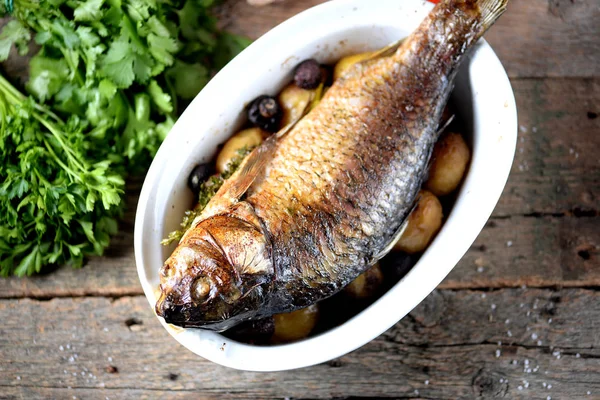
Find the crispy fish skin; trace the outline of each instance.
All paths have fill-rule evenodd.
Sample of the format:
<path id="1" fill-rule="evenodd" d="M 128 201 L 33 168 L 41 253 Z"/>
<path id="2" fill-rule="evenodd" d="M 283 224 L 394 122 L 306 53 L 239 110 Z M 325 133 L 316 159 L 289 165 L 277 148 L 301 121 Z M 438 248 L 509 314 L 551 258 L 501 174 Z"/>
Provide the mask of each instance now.
<path id="1" fill-rule="evenodd" d="M 411 34 L 398 49 L 355 65 L 331 87 L 320 103 L 288 132 L 276 140 L 271 138 L 255 151 L 208 205 L 197 224 L 186 234 L 161 271 L 161 295 L 155 310 L 169 322 L 184 326 L 224 330 L 242 321 L 304 307 L 336 293 L 385 254 L 398 236 L 423 180 L 437 134 L 438 123 L 452 88 L 455 73 L 467 52 L 504 10 L 507 0 L 446 0 L 437 5 L 416 31 Z"/>

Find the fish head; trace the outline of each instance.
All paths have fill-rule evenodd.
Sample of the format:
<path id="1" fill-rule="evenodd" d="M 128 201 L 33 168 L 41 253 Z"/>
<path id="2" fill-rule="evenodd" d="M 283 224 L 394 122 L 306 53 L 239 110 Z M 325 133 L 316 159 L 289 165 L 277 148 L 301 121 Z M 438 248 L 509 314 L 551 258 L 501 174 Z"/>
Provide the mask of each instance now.
<path id="1" fill-rule="evenodd" d="M 267 301 L 267 294 L 274 276 L 268 241 L 259 228 L 252 224 L 235 217 L 222 215 L 210 218 L 199 223 L 189 235 L 185 237 L 160 270 L 161 294 L 156 306 L 156 312 L 168 323 L 183 327 L 193 327 L 219 331 L 226 330 L 243 321 L 256 317 Z"/>

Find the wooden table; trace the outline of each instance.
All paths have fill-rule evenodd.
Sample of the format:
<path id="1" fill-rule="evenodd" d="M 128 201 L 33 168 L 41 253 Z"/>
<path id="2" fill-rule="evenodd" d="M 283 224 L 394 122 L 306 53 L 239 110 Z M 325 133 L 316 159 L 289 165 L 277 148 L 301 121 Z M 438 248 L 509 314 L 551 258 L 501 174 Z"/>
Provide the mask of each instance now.
<path id="1" fill-rule="evenodd" d="M 43 277 L 0 279 L 0 398 L 133 398 L 342 398 L 376 396 L 393 398 L 453 399 L 482 398 L 532 399 L 600 399 L 600 117 L 600 3 L 596 0 L 512 0 L 507 13 L 486 36 L 508 71 L 515 92 L 519 114 L 520 136 L 511 176 L 494 214 L 468 253 L 441 286 L 408 316 L 375 340 L 352 353 L 322 365 L 281 373 L 248 373 L 224 368 L 199 358 L 175 342 L 159 324 L 142 293 L 134 263 L 132 237 L 136 190 L 132 187 L 128 213 L 106 257 L 92 259 L 82 271 L 62 268 Z M 229 0 L 220 8 L 221 21 L 226 28 L 255 38 L 282 21 L 320 0 L 289 0 L 262 8 L 249 7 L 243 0 Z"/>

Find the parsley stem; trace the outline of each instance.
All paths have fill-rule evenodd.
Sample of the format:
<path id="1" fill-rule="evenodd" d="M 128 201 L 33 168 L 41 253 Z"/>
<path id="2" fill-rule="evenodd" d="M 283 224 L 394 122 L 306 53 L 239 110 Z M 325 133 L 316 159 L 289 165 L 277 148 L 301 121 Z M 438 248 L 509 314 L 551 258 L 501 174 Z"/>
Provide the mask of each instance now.
<path id="1" fill-rule="evenodd" d="M 60 159 L 56 154 L 47 140 L 43 140 L 44 144 L 46 148 L 53 157 L 56 163 L 66 172 L 70 175 L 72 176 L 73 180 L 77 180 L 82 181 L 82 179 L 73 171 L 66 165 Z"/>
<path id="2" fill-rule="evenodd" d="M 52 124 L 48 121 L 43 118 L 36 113 L 34 113 L 34 117 L 45 127 L 47 128 L 50 133 L 54 136 L 71 162 L 83 172 L 87 172 L 87 170 L 78 159 L 77 154 L 73 152 L 69 145 L 68 147 L 63 140 L 61 132 Z"/>
<path id="3" fill-rule="evenodd" d="M 0 74 L 0 90 L 2 90 L 9 101 L 14 105 L 20 104 L 26 100 L 26 96 L 19 91 L 8 81 Z M 34 108 L 44 114 L 52 118 L 57 122 L 61 124 L 65 123 L 54 113 L 48 109 L 42 106 L 35 102 L 34 104 Z"/>

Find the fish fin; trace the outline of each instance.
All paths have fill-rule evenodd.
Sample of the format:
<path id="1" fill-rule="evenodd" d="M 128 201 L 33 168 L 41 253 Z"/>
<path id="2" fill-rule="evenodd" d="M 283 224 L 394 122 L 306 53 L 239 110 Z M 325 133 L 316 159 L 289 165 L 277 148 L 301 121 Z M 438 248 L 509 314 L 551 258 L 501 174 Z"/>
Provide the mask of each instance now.
<path id="1" fill-rule="evenodd" d="M 391 237 L 389 242 L 384 246 L 384 248 L 374 255 L 371 262 L 375 262 L 379 260 L 389 253 L 408 227 L 408 218 L 418 205 L 420 197 L 420 194 L 415 197 L 414 202 L 404 221 L 396 231 Z"/>
<path id="2" fill-rule="evenodd" d="M 279 131 L 269 137 L 246 157 L 236 172 L 225 182 L 198 218 L 205 219 L 210 216 L 221 212 L 239 201 L 259 175 L 263 172 L 266 165 L 277 147 L 278 140 L 290 132 L 293 128 L 306 114 L 310 109 L 311 100 L 297 119 L 291 122 Z"/>
<path id="3" fill-rule="evenodd" d="M 438 138 L 448 126 L 452 123 L 455 118 L 455 116 L 453 113 L 438 129 L 435 136 Z"/>
<path id="4" fill-rule="evenodd" d="M 360 62 L 366 62 L 370 60 L 386 57 L 393 55 L 406 39 L 407 38 L 403 38 L 392 43 L 376 51 L 367 58 Z"/>
<path id="5" fill-rule="evenodd" d="M 507 7 L 508 0 L 479 0 L 478 3 L 479 9 L 482 19 L 483 26 L 485 30 L 489 29 L 495 22 L 505 11 Z"/>
<path id="6" fill-rule="evenodd" d="M 391 251 L 394 246 L 403 234 L 408 226 L 408 217 L 402 224 L 392 236 L 390 240 L 382 250 L 377 253 L 373 256 L 372 262 L 378 261 Z"/>

